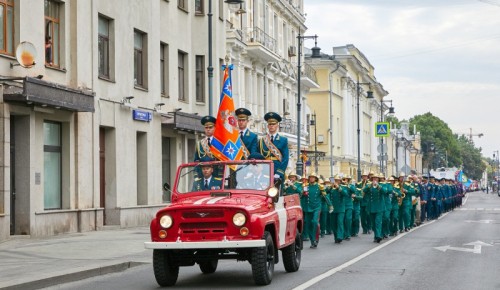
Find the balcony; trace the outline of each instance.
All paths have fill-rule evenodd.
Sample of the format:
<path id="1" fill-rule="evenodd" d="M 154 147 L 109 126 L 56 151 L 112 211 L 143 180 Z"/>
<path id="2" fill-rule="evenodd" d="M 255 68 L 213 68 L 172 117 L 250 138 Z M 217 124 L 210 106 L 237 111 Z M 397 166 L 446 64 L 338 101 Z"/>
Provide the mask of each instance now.
<path id="1" fill-rule="evenodd" d="M 247 44 L 247 51 L 249 55 L 255 58 L 260 60 L 265 63 L 279 61 L 280 57 L 277 52 L 277 41 L 261 29 L 256 27 L 246 29 L 245 34 L 246 37 L 245 40 Z"/>
<path id="2" fill-rule="evenodd" d="M 302 84 L 310 88 L 318 88 L 320 87 L 317 80 L 316 72 L 309 64 L 305 63 L 303 65 L 303 69 L 301 75 L 301 84 Z"/>

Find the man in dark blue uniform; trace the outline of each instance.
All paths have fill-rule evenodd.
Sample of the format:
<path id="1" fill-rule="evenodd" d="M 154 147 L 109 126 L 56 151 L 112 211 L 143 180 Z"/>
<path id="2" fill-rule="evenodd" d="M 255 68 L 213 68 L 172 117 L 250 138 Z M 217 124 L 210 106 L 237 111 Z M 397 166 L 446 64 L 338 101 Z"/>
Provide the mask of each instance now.
<path id="1" fill-rule="evenodd" d="M 210 165 L 206 165 L 206 164 L 201 166 L 202 176 L 202 177 L 195 178 L 193 185 L 192 191 L 215 190 L 221 189 L 222 183 L 221 178 L 214 177 L 213 174 L 213 167 Z"/>
<path id="2" fill-rule="evenodd" d="M 201 161 L 206 162 L 215 160 L 215 157 L 210 150 L 210 147 L 215 129 L 216 118 L 212 116 L 206 116 L 201 119 L 201 123 L 204 127 L 204 130 L 206 137 L 200 140 L 196 145 L 194 157 L 194 161 Z"/>
<path id="3" fill-rule="evenodd" d="M 280 115 L 274 112 L 270 112 L 265 114 L 264 118 L 268 124 L 268 133 L 259 140 L 259 147 L 258 145 L 259 153 L 265 158 L 263 159 L 272 160 L 274 164 L 274 179 L 278 178 L 284 180 L 285 172 L 288 164 L 289 156 L 288 142 L 287 138 L 278 134 L 279 124 L 282 119 Z"/>
<path id="4" fill-rule="evenodd" d="M 258 137 L 256 133 L 252 132 L 247 128 L 248 124 L 249 116 L 251 116 L 251 112 L 245 108 L 239 108 L 234 112 L 237 116 L 238 120 L 238 126 L 243 147 L 244 157 L 246 159 L 252 158 L 258 151 Z"/>

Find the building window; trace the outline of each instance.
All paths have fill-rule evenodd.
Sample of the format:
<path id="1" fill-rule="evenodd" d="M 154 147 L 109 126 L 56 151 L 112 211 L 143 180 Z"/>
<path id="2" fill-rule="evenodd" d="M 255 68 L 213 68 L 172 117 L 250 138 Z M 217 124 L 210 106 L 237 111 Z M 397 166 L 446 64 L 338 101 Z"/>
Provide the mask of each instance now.
<path id="1" fill-rule="evenodd" d="M 146 58 L 147 54 L 146 43 L 146 39 L 147 35 L 140 31 L 134 29 L 134 85 L 141 87 L 146 87 L 146 80 L 147 62 Z"/>
<path id="2" fill-rule="evenodd" d="M 180 96 L 177 98 L 181 101 L 187 101 L 187 90 L 186 92 L 187 84 L 187 74 L 186 70 L 187 54 L 179 50 L 178 55 L 178 95 Z"/>
<path id="3" fill-rule="evenodd" d="M 169 74 L 168 69 L 169 65 L 168 60 L 168 44 L 162 43 L 160 43 L 160 66 L 161 88 L 161 94 L 168 97 L 169 95 Z"/>
<path id="4" fill-rule="evenodd" d="M 44 209 L 48 210 L 53 209 L 62 209 L 62 160 L 61 123 L 45 121 L 44 124 L 44 199 Z"/>
<path id="5" fill-rule="evenodd" d="M 0 53 L 5 54 L 14 55 L 14 0 L 0 0 L 0 27 L 1 25 L 0 34 Z"/>
<path id="6" fill-rule="evenodd" d="M 205 88 L 204 69 L 205 65 L 204 56 L 196 56 L 196 101 L 199 102 L 204 102 L 205 100 Z"/>
<path id="7" fill-rule="evenodd" d="M 184 10 L 188 9 L 187 8 L 186 5 L 187 7 L 186 2 L 189 0 L 178 0 L 178 7 Z"/>
<path id="8" fill-rule="evenodd" d="M 45 0 L 44 11 L 45 9 L 45 61 L 46 65 L 58 67 L 60 66 L 60 55 L 61 50 L 60 45 L 61 27 L 60 16 L 61 4 L 58 2 L 50 0 Z"/>
<path id="9" fill-rule="evenodd" d="M 100 15 L 99 14 L 98 21 L 98 71 L 99 77 L 110 79 L 110 24 L 111 20 Z"/>
<path id="10" fill-rule="evenodd" d="M 203 0 L 195 0 L 195 13 L 198 14 L 204 14 Z"/>

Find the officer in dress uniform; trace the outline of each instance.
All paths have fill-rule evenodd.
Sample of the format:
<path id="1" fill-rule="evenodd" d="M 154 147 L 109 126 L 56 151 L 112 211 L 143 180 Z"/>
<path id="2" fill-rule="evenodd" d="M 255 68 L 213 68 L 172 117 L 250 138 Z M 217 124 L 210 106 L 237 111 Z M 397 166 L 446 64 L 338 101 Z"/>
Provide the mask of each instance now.
<path id="1" fill-rule="evenodd" d="M 213 174 L 213 167 L 210 165 L 205 164 L 201 166 L 202 177 L 199 177 L 195 178 L 193 185 L 192 191 L 193 191 L 216 190 L 221 189 L 222 183 L 221 178 L 214 177 Z"/>
<path id="2" fill-rule="evenodd" d="M 264 117 L 265 121 L 267 121 L 268 133 L 264 137 L 260 138 L 258 148 L 259 152 L 265 159 L 274 161 L 274 179 L 278 178 L 284 180 L 285 171 L 288 165 L 289 155 L 288 142 L 287 138 L 278 134 L 279 124 L 282 119 L 280 115 L 274 112 L 267 112 Z"/>
<path id="3" fill-rule="evenodd" d="M 214 155 L 211 153 L 210 148 L 213 136 L 215 130 L 215 126 L 216 118 L 212 116 L 206 116 L 201 119 L 201 124 L 204 126 L 205 138 L 201 139 L 196 146 L 196 149 L 194 157 L 194 162 L 199 161 L 198 162 L 202 161 L 204 162 L 216 160 Z"/>
<path id="4" fill-rule="evenodd" d="M 248 121 L 251 113 L 248 109 L 244 108 L 239 108 L 234 112 L 237 116 L 238 121 L 237 121 L 240 134 L 240 138 L 242 142 L 244 154 L 244 159 L 248 159 L 253 158 L 258 151 L 258 137 L 256 133 L 252 132 L 248 129 Z"/>

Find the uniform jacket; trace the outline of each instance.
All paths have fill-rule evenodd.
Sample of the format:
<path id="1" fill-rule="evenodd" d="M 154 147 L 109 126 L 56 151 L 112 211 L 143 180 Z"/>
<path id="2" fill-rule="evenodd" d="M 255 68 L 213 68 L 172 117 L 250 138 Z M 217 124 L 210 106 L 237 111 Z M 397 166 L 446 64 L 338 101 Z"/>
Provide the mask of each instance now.
<path id="1" fill-rule="evenodd" d="M 319 211 L 321 208 L 323 196 L 323 195 L 327 193 L 323 191 L 320 191 L 319 185 L 316 181 L 316 183 L 307 185 L 307 195 L 304 196 L 304 204 L 303 211 L 306 212 L 312 212 Z"/>
<path id="2" fill-rule="evenodd" d="M 368 212 L 373 213 L 377 213 L 385 211 L 385 207 L 383 195 L 387 194 L 386 190 L 383 186 L 377 185 L 379 186 L 375 187 L 371 184 L 369 186 L 365 187 L 363 191 L 365 195 L 364 199 L 367 199 L 367 208 Z"/>
<path id="3" fill-rule="evenodd" d="M 214 156 L 209 152 L 207 152 L 204 150 L 208 147 L 207 142 L 208 138 L 206 137 L 196 143 L 194 158 L 195 163 L 196 162 L 203 162 L 212 161 L 216 160 Z"/>
<path id="4" fill-rule="evenodd" d="M 208 188 L 205 188 L 204 181 L 205 183 L 205 179 L 203 178 L 195 178 L 195 182 L 194 180 L 192 191 L 214 190 L 221 189 L 222 183 L 221 178 L 217 178 L 212 176 L 209 183 L 208 184 Z"/>
<path id="5" fill-rule="evenodd" d="M 254 154 L 258 152 L 258 136 L 256 133 L 252 132 L 248 129 L 247 129 L 243 136 L 242 141 L 245 146 L 250 154 Z"/>
<path id="6" fill-rule="evenodd" d="M 267 146 L 263 138 L 268 138 L 268 135 L 265 136 L 259 139 L 259 152 L 264 158 L 268 160 L 272 160 L 274 164 L 274 174 L 278 174 L 283 181 L 285 172 L 288 165 L 289 155 L 288 145 L 288 141 L 286 137 L 276 134 L 273 143 L 277 149 L 281 152 L 281 160 L 280 162 Z"/>
<path id="7" fill-rule="evenodd" d="M 329 195 L 332 206 L 333 205 L 334 209 L 333 213 L 340 213 L 345 212 L 345 203 L 344 199 L 348 197 L 348 190 L 347 186 L 343 185 L 338 185 L 340 186 L 336 189 L 332 187 L 331 187 Z"/>

